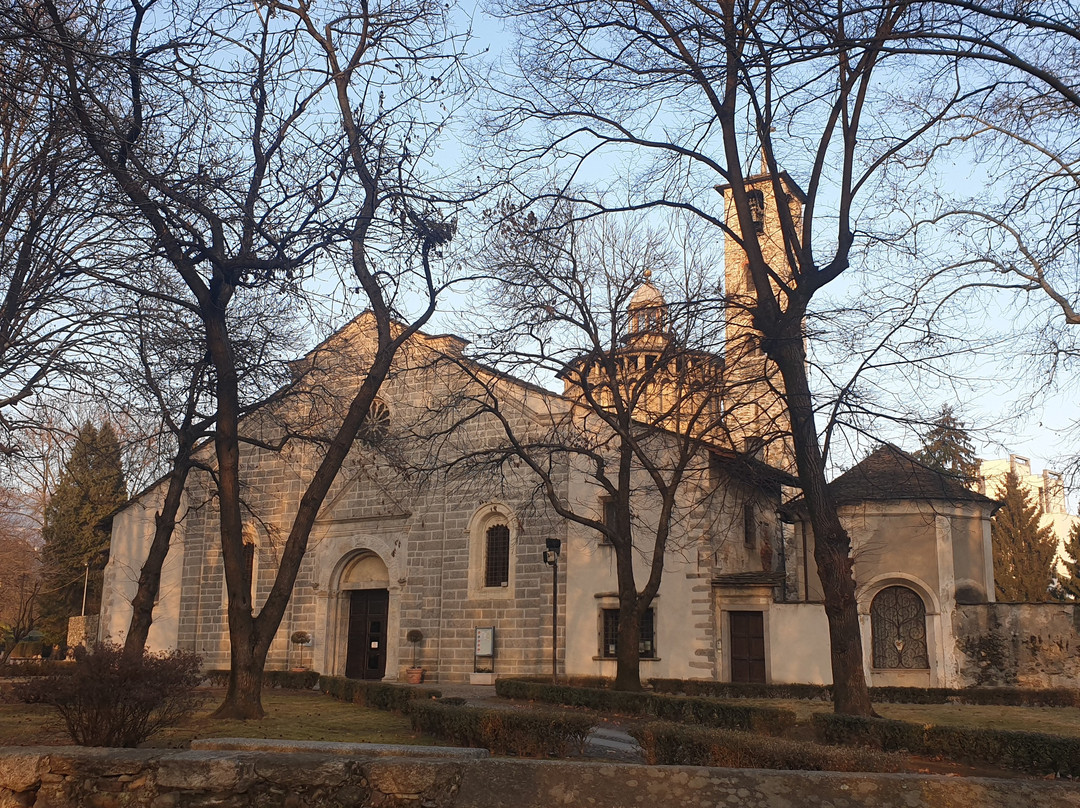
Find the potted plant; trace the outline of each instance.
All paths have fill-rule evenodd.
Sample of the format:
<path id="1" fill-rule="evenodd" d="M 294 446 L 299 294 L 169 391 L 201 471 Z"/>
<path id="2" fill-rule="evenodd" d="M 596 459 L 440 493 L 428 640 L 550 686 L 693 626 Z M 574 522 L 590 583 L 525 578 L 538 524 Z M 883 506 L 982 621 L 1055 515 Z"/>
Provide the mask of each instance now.
<path id="1" fill-rule="evenodd" d="M 307 667 L 304 664 L 304 647 L 310 643 L 311 639 L 310 633 L 302 630 L 292 632 L 290 639 L 293 644 L 298 647 L 300 655 L 299 664 L 292 669 L 296 671 L 306 671 Z"/>
<path id="2" fill-rule="evenodd" d="M 423 639 L 423 633 L 417 629 L 412 629 L 407 632 L 406 638 L 413 648 L 413 655 L 412 666 L 406 669 L 406 681 L 410 684 L 418 684 L 422 683 L 425 670 L 417 665 L 417 658 L 418 648 Z"/>

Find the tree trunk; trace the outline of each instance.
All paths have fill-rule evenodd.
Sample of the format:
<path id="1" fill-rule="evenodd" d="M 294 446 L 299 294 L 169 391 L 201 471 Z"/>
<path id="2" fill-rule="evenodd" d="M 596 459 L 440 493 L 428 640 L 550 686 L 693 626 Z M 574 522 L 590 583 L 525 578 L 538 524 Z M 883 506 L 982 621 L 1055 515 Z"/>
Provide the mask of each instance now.
<path id="1" fill-rule="evenodd" d="M 634 551 L 629 506 L 629 466 L 624 457 L 623 467 L 620 471 L 620 482 L 622 486 L 618 499 L 617 518 L 621 524 L 618 531 L 620 538 L 615 542 L 617 583 L 619 594 L 619 618 L 616 654 L 616 675 L 613 686 L 616 691 L 638 691 L 642 690 L 640 678 L 640 657 L 638 644 L 639 628 L 639 598 L 634 575 L 633 562 Z"/>
<path id="2" fill-rule="evenodd" d="M 631 602 L 620 596 L 619 622 L 616 655 L 616 676 L 613 686 L 614 690 L 636 692 L 642 690 L 640 675 L 640 652 L 639 648 L 640 622 L 635 593 Z"/>
<path id="3" fill-rule="evenodd" d="M 235 355 L 229 336 L 223 305 L 218 304 L 211 311 L 203 313 L 208 347 L 217 375 L 216 389 L 218 402 L 217 427 L 215 431 L 215 453 L 217 464 L 220 536 L 228 599 L 228 618 L 230 649 L 230 677 L 225 700 L 213 715 L 219 718 L 258 719 L 265 715 L 261 702 L 261 687 L 265 654 L 256 654 L 256 628 L 252 602 L 251 581 L 247 580 L 243 559 L 243 528 L 239 474 L 239 397 Z"/>
<path id="4" fill-rule="evenodd" d="M 230 657 L 230 675 L 224 701 L 211 716 L 220 719 L 260 719 L 266 715 L 261 702 L 261 696 L 266 653 L 258 654 L 253 621 L 250 615 L 238 615 L 239 619 L 234 619 L 234 608 L 230 598 L 229 613 Z"/>
<path id="5" fill-rule="evenodd" d="M 840 532 L 821 538 L 815 529 L 815 560 L 824 591 L 825 607 L 829 627 L 833 685 L 834 710 L 838 713 L 867 716 L 874 714 L 869 696 L 863 663 L 862 645 L 850 551 L 850 541 L 838 519 L 833 518 Z"/>
<path id="6" fill-rule="evenodd" d="M 834 708 L 837 713 L 868 716 L 873 714 L 866 681 L 849 538 L 838 517 L 836 506 L 826 484 L 824 465 L 817 432 L 805 362 L 805 352 L 801 329 L 788 328 L 795 334 L 787 334 L 783 340 L 767 341 L 763 346 L 780 370 L 785 386 L 798 474 L 806 502 L 815 539 L 815 561 L 824 592 L 825 608 L 829 626 Z M 792 321 L 801 323 L 801 317 Z"/>

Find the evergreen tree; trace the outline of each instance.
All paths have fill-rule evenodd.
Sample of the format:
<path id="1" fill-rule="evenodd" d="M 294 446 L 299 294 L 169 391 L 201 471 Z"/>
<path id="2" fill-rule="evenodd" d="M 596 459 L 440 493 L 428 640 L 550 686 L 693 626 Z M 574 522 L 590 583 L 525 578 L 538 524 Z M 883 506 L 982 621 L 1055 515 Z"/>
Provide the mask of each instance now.
<path id="1" fill-rule="evenodd" d="M 1030 492 L 1014 472 L 1010 471 L 998 488 L 996 497 L 1004 503 L 991 521 L 994 571 L 997 599 L 1008 602 L 1043 602 L 1049 599 L 1049 589 L 1052 581 L 1057 544 L 1056 538 L 1049 527 L 1040 526 L 1042 513 L 1040 508 L 1031 501 Z"/>
<path id="2" fill-rule="evenodd" d="M 89 574 L 86 586 L 86 615 L 99 613 L 102 580 L 111 530 L 102 521 L 127 499 L 119 442 L 113 429 L 107 422 L 98 428 L 88 422 L 81 427 L 68 460 L 45 509 L 42 552 L 43 578 L 40 627 L 48 640 L 60 644 L 66 637 L 68 617 L 81 614 L 84 583 L 89 563 Z"/>
<path id="3" fill-rule="evenodd" d="M 1080 600 L 1080 519 L 1072 525 L 1064 546 L 1064 553 L 1062 560 L 1065 570 L 1065 574 L 1059 578 L 1059 586 L 1063 593 L 1075 600 Z"/>
<path id="4" fill-rule="evenodd" d="M 977 479 L 979 471 L 979 463 L 964 423 L 958 419 L 949 405 L 944 405 L 932 425 L 922 437 L 922 449 L 914 455 L 923 463 L 930 468 L 961 478 L 966 484 Z"/>

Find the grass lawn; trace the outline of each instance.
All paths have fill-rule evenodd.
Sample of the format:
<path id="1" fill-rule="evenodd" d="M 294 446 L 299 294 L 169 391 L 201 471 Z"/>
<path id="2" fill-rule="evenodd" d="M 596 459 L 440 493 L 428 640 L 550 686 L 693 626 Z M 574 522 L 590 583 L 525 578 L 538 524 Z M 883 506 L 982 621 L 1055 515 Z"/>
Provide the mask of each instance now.
<path id="1" fill-rule="evenodd" d="M 209 697 L 202 709 L 184 724 L 164 731 L 151 738 L 144 746 L 183 748 L 196 738 L 229 737 L 431 745 L 435 740 L 412 731 L 407 718 L 393 713 L 363 708 L 353 704 L 340 702 L 314 691 L 265 690 L 262 702 L 268 716 L 258 721 L 217 720 L 209 717 L 224 697 L 224 690 L 206 690 Z M 0 746 L 65 745 L 71 743 L 54 709 L 46 706 L 16 703 L 0 703 Z"/>
<path id="2" fill-rule="evenodd" d="M 879 715 L 886 718 L 921 724 L 960 726 L 1046 733 L 1080 738 L 1080 708 L 1068 707 L 1025 707 L 1013 706 L 946 704 L 929 705 L 884 703 L 873 705 Z M 832 703 L 824 701 L 746 699 L 746 703 L 787 708 L 795 712 L 800 723 L 809 722 L 814 712 L 832 712 Z"/>
<path id="3" fill-rule="evenodd" d="M 1080 738 L 1080 708 L 1070 707 L 1033 707 L 949 704 L 943 705 L 882 704 L 874 706 L 882 717 L 923 724 L 927 723 L 948 726 L 967 726 L 984 728 L 1046 733 Z"/>

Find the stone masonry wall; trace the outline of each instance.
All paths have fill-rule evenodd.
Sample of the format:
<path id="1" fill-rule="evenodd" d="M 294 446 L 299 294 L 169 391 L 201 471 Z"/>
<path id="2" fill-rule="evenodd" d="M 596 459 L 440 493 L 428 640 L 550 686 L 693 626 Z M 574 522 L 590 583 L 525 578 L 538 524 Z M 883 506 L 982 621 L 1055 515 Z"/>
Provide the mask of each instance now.
<path id="1" fill-rule="evenodd" d="M 319 608 L 319 599 L 338 594 L 319 589 L 315 563 L 325 536 L 350 536 L 349 552 L 385 546 L 395 556 L 381 559 L 396 570 L 390 581 L 391 609 L 387 679 L 397 679 L 413 656 L 405 634 L 417 627 L 425 634 L 416 661 L 427 670 L 428 681 L 467 681 L 474 666 L 474 627 L 496 627 L 496 673 L 503 676 L 543 672 L 550 663 L 551 578 L 542 556 L 545 538 L 565 538 L 565 525 L 557 519 L 524 470 L 514 465 L 456 478 L 442 474 L 416 479 L 398 469 L 422 467 L 431 447 L 419 438 L 452 387 L 463 383 L 451 369 L 448 376 L 426 366 L 392 375 L 380 393 L 391 409 L 391 426 L 387 441 L 374 448 L 358 441 L 328 494 L 297 577 L 290 603 L 267 659 L 267 669 L 281 669 L 297 663 L 286 640 L 293 631 L 306 630 L 313 638 L 307 661 L 325 660 L 327 644 L 340 646 L 335 656 L 343 666 L 345 637 L 333 638 L 337 612 Z M 229 663 L 225 589 L 216 504 L 209 475 L 195 472 L 189 485 L 192 506 L 185 517 L 186 543 L 177 645 L 200 653 L 207 669 L 225 669 Z M 245 516 L 257 542 L 253 601 L 256 612 L 268 594 L 276 574 L 279 554 L 305 483 L 312 473 L 318 453 L 301 441 L 292 441 L 278 454 L 246 445 L 242 449 Z M 495 501 L 512 512 L 516 527 L 511 554 L 513 572 L 509 597 L 488 598 L 470 590 L 470 520 L 479 509 Z M 455 434 L 459 452 L 498 445 L 506 439 L 501 426 L 493 418 L 475 418 Z M 560 567 L 560 602 L 565 600 L 565 566 Z M 346 375 L 333 381 L 346 391 L 352 378 Z M 269 415 L 265 424 L 244 427 L 274 431 Z M 566 488 L 566 472 L 558 472 L 555 485 Z M 528 416 L 517 412 L 510 417 L 523 422 Z M 330 567 L 341 559 L 325 559 Z"/>
<path id="2" fill-rule="evenodd" d="M 957 661 L 962 682 L 966 686 L 1076 687 L 1080 684 L 1080 604 L 1034 604 L 987 603 L 970 605 L 958 605 L 953 616 L 954 633 L 957 639 Z"/>
<path id="3" fill-rule="evenodd" d="M 784 808 L 797 805 L 843 806 L 851 808 L 940 808 L 951 806 L 990 808 L 1080 808 L 1080 791 L 1070 784 L 1024 779 L 1000 780 L 930 776 L 743 770 L 498 759 L 360 757 L 299 751 L 293 753 L 57 748 L 0 748 L 0 808 L 176 808 L 280 806 L 299 808 L 359 806 L 414 806 L 428 808 L 545 808 L 556 805 L 620 808 L 644 804 Z"/>

